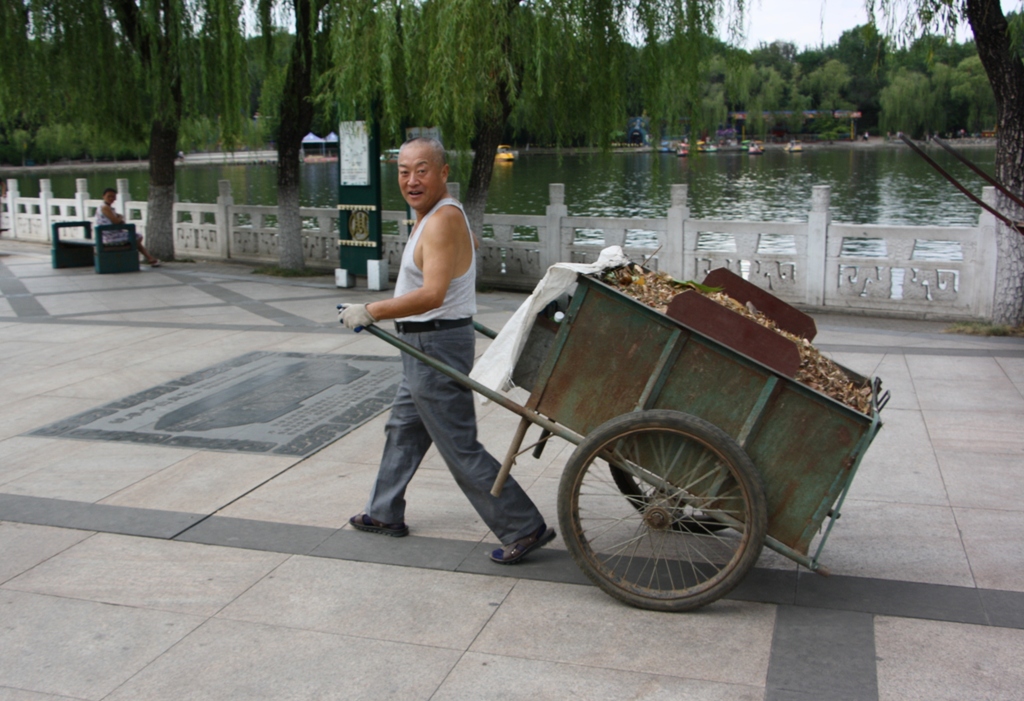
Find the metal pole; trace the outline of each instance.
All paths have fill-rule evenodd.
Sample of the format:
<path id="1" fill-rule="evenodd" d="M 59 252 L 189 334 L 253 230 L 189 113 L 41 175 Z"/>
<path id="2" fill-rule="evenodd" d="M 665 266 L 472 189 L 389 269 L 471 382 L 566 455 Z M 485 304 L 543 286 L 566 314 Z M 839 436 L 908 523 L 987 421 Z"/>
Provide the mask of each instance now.
<path id="1" fill-rule="evenodd" d="M 995 187 L 1019 206 L 1024 208 L 1024 201 L 1009 190 L 999 181 L 984 171 L 938 137 L 933 135 L 932 140 L 939 145 L 991 185 Z"/>
<path id="2" fill-rule="evenodd" d="M 1024 231 L 1021 227 L 1021 222 L 1014 221 L 986 203 L 979 198 L 962 185 L 938 164 L 926 154 L 903 133 L 900 137 L 912 150 L 920 156 L 940 174 L 971 200 L 1019 233 L 1024 235 Z"/>
<path id="3" fill-rule="evenodd" d="M 514 413 L 546 429 L 551 433 L 576 445 L 580 443 L 584 437 L 552 421 L 535 411 L 521 405 L 502 394 L 482 384 L 453 368 L 431 357 L 392 334 L 374 325 L 365 328 L 366 331 L 444 374 L 467 386 L 474 391 Z"/>

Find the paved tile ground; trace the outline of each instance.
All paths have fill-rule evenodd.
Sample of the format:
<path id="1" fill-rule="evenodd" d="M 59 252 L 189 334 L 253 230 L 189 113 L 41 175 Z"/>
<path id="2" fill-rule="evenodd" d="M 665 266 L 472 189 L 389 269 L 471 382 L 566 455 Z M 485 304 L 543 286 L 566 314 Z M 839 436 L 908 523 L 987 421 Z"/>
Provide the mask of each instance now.
<path id="1" fill-rule="evenodd" d="M 0 701 L 57 699 L 670 699 L 794 701 L 816 699 L 1024 699 L 1024 432 L 1024 341 L 944 335 L 941 323 L 819 315 L 817 346 L 862 374 L 878 374 L 892 394 L 883 429 L 866 457 L 823 556 L 834 576 L 814 576 L 769 551 L 734 594 L 696 613 L 671 615 L 626 608 L 589 584 L 569 558 L 560 539 L 521 565 L 505 569 L 485 559 L 495 541 L 432 453 L 409 489 L 410 539 L 385 539 L 351 531 L 345 519 L 362 509 L 383 444 L 383 414 L 311 455 L 244 454 L 193 446 L 29 435 L 41 428 L 254 352 L 396 357 L 398 351 L 371 336 L 343 331 L 334 320 L 338 300 L 366 301 L 386 293 L 336 289 L 327 277 L 295 281 L 253 276 L 242 266 L 174 263 L 133 274 L 98 276 L 89 269 L 53 270 L 45 247 L 0 240 Z M 553 524 L 558 479 L 572 446 L 554 441 L 540 458 L 522 457 L 514 473 Z M 495 454 L 503 454 L 519 418 L 489 404 L 479 411 L 481 438 Z M 481 294 L 478 321 L 498 329 L 525 297 L 519 293 Z"/>

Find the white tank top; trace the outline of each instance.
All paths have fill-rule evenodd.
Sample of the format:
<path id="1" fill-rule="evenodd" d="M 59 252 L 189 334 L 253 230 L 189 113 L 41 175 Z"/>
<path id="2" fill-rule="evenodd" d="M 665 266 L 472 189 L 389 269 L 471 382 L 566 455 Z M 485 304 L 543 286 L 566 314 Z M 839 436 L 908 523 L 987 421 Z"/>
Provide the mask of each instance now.
<path id="1" fill-rule="evenodd" d="M 442 305 L 422 314 L 399 318 L 398 321 L 428 321 L 438 319 L 460 319 L 470 317 L 477 312 L 475 291 L 476 277 L 474 250 L 469 268 L 465 273 L 451 281 Z M 453 206 L 459 209 L 466 221 L 467 234 L 470 238 L 470 246 L 474 247 L 468 219 L 461 204 L 453 198 L 443 198 L 417 223 L 404 250 L 396 283 L 394 296 L 398 297 L 423 286 L 423 273 L 415 264 L 414 255 L 419 236 L 430 216 L 443 206 Z"/>

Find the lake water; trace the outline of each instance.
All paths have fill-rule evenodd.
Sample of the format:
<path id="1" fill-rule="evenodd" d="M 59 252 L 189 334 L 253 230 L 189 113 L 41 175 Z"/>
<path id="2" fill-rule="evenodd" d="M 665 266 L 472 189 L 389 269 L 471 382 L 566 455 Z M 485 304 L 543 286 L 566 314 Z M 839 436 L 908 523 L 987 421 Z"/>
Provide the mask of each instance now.
<path id="1" fill-rule="evenodd" d="M 763 221 L 806 221 L 813 185 L 831 185 L 832 220 L 841 223 L 955 226 L 975 226 L 981 210 L 907 148 L 811 148 L 793 155 L 775 149 L 755 158 L 740 152 L 697 154 L 684 158 L 658 153 L 602 153 L 566 156 L 523 152 L 514 163 L 496 163 L 487 210 L 496 213 L 542 214 L 548 202 L 548 183 L 564 183 L 566 204 L 571 215 L 630 217 L 664 217 L 670 203 L 670 185 L 688 183 L 691 216 L 702 219 L 733 219 Z M 179 200 L 189 202 L 214 202 L 219 179 L 230 180 L 237 203 L 273 205 L 276 200 L 276 167 L 272 164 L 241 166 L 180 166 L 176 174 Z M 128 178 L 132 199 L 146 200 L 149 174 L 142 168 L 19 176 L 19 188 L 26 197 L 38 194 L 38 177 L 49 177 L 55 197 L 73 197 L 76 177 L 87 177 L 91 196 L 97 197 L 118 178 Z M 304 164 L 301 200 L 304 206 L 333 207 L 337 201 L 337 163 Z M 983 181 L 935 146 L 928 153 L 978 196 Z M 405 208 L 397 187 L 397 165 L 382 162 L 384 209 Z M 992 173 L 995 148 L 975 147 L 961 149 L 965 156 Z M 456 164 L 451 180 L 468 180 L 468 158 Z"/>

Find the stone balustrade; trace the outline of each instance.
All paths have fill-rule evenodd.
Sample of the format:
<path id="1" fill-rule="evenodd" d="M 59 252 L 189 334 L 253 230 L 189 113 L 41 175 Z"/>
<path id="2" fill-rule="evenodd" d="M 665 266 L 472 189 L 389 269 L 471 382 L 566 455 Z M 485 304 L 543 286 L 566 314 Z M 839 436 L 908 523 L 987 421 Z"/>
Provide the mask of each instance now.
<path id="1" fill-rule="evenodd" d="M 635 219 L 568 215 L 562 183 L 549 185 L 549 203 L 543 215 L 487 214 L 479 258 L 481 284 L 497 289 L 531 290 L 550 265 L 559 261 L 592 262 L 605 245 L 621 245 L 632 259 L 681 279 L 701 280 L 710 269 L 727 267 L 785 300 L 802 308 L 911 316 L 918 318 L 990 318 L 992 311 L 997 250 L 994 217 L 982 211 L 977 227 L 920 227 L 841 224 L 830 221 L 830 188 L 814 186 L 806 223 L 691 219 L 685 185 L 673 185 L 666 218 Z M 174 204 L 174 243 L 177 258 L 198 260 L 232 260 L 255 264 L 277 263 L 277 207 L 235 204 L 229 181 L 220 181 L 217 202 Z M 89 196 L 84 179 L 78 179 L 75 198 L 54 198 L 48 180 L 40 180 L 40 197 L 21 197 L 16 179 L 10 179 L 0 214 L 7 237 L 48 242 L 51 223 L 93 218 L 101 200 Z M 301 209 L 303 248 L 307 265 L 328 270 L 338 266 L 337 210 L 305 207 Z M 405 211 L 384 211 L 384 255 L 394 276 L 411 228 Z M 147 204 L 131 200 L 126 180 L 117 180 L 117 208 L 144 236 Z M 988 203 L 996 202 L 993 188 L 986 188 L 983 196 Z M 449 185 L 456 197 L 458 184 Z"/>

